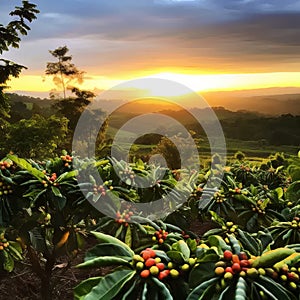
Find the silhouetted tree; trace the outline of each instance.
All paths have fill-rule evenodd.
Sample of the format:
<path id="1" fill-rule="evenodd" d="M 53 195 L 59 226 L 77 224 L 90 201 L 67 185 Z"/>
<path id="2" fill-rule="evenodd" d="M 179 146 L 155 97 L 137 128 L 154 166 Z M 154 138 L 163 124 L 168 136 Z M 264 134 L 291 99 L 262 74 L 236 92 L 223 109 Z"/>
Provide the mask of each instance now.
<path id="1" fill-rule="evenodd" d="M 77 68 L 72 62 L 72 56 L 68 55 L 69 50 L 67 46 L 63 46 L 51 51 L 50 49 L 49 51 L 53 57 L 57 58 L 58 62 L 47 62 L 45 74 L 53 76 L 53 81 L 58 87 L 62 87 L 64 99 L 66 99 L 66 92 L 67 84 L 74 80 L 80 83 L 83 81 L 83 76 L 84 72 L 77 69 Z"/>
<path id="2" fill-rule="evenodd" d="M 75 97 L 70 97 L 56 101 L 54 105 L 55 106 L 57 110 L 59 115 L 62 116 L 66 117 L 69 121 L 69 130 L 74 131 L 77 123 L 80 116 L 84 110 L 96 96 L 93 92 L 89 91 L 81 90 L 75 87 L 71 90 Z"/>
<path id="3" fill-rule="evenodd" d="M 16 18 L 5 26 L 0 23 L 0 54 L 2 55 L 3 52 L 8 51 L 10 47 L 19 48 L 21 40 L 20 35 L 27 35 L 30 28 L 26 22 L 32 22 L 36 17 L 36 15 L 40 12 L 36 9 L 36 5 L 28 2 L 29 1 L 23 1 L 20 7 L 16 6 L 15 10 L 11 11 L 9 15 Z M 7 81 L 12 77 L 18 77 L 23 69 L 26 69 L 26 67 L 6 59 L 1 58 L 0 61 L 0 127 L 4 128 L 3 127 L 5 123 L 5 118 L 9 118 L 9 107 L 10 109 L 8 98 L 4 93 L 4 89 L 8 88 Z"/>

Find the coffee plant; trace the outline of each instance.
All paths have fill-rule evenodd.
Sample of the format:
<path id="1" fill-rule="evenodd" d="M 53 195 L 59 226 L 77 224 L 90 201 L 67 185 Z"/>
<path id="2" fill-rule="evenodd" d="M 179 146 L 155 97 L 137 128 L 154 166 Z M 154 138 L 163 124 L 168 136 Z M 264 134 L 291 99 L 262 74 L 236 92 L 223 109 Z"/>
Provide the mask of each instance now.
<path id="1" fill-rule="evenodd" d="M 74 299 L 273 299 L 298 299 L 300 268 L 300 236 L 299 217 L 300 157 L 285 158 L 281 153 L 261 163 L 250 163 L 244 159 L 228 163 L 223 171 L 217 164 L 212 173 L 206 166 L 199 170 L 172 170 L 145 163 L 140 160 L 130 163 L 109 158 L 103 158 L 98 160 L 82 159 L 64 152 L 60 157 L 44 161 L 26 160 L 11 154 L 0 160 L 0 268 L 9 273 L 23 260 L 29 261 L 33 270 L 41 280 L 41 299 L 50 299 L 55 283 L 52 278 L 53 269 L 58 259 L 66 260 L 65 267 L 69 268 L 80 249 L 86 249 L 84 262 L 78 264 L 77 269 L 110 267 L 106 275 L 88 278 L 74 288 Z M 145 215 L 135 209 L 134 203 L 153 203 L 160 198 L 165 199 L 162 211 L 169 209 L 173 212 L 165 217 Z M 87 237 L 97 239 L 99 243 L 89 249 L 84 247 Z M 199 234 L 194 224 L 210 225 Z M 100 203 L 105 210 L 95 208 L 94 203 Z M 167 194 L 173 190 L 172 199 Z"/>

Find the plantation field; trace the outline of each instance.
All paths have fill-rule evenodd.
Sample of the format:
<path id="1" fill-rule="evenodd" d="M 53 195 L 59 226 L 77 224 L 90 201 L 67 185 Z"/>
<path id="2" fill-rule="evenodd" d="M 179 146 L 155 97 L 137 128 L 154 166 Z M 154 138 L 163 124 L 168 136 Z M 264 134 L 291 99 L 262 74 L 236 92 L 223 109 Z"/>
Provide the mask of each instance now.
<path id="1" fill-rule="evenodd" d="M 256 161 L 260 162 L 267 158 L 272 154 L 279 153 L 284 153 L 288 156 L 295 157 L 298 151 L 298 147 L 285 145 L 281 146 L 267 145 L 262 146 L 259 141 L 246 141 L 238 140 L 226 139 L 226 156 L 228 160 L 232 160 L 236 152 L 240 151 L 244 153 L 249 161 Z M 131 146 L 132 156 L 139 155 L 145 155 L 150 154 L 154 150 L 157 145 L 153 144 L 152 145 L 134 144 L 132 145 L 124 143 L 120 145 L 127 147 Z M 198 146 L 199 156 L 201 160 L 207 160 L 211 158 L 211 149 L 209 145 L 208 141 L 204 141 Z"/>
<path id="2" fill-rule="evenodd" d="M 6 281 L 17 285 L 19 276 L 23 276 L 23 282 L 31 282 L 33 288 L 27 289 L 23 299 L 57 299 L 63 296 L 67 299 L 157 299 L 271 299 L 298 299 L 300 267 L 300 188 L 300 158 L 277 153 L 266 159 L 253 161 L 237 154 L 223 166 L 217 157 L 213 156 L 211 165 L 204 166 L 199 170 L 172 170 L 137 160 L 132 163 L 109 158 L 94 160 L 83 159 L 65 153 L 60 157 L 40 162 L 20 158 L 10 154 L 3 158 L 0 163 L 1 228 L 0 255 L 2 283 L 1 288 L 3 295 L 15 293 L 15 300 L 21 294 L 18 286 L 11 292 L 6 291 Z M 67 280 L 70 275 L 74 280 Z"/>
<path id="3" fill-rule="evenodd" d="M 296 33 L 295 7 L 290 4 L 284 10 L 276 4 L 266 7 L 255 1 L 241 1 L 195 5 L 194 1 L 104 1 L 73 1 L 71 10 L 68 4 L 43 1 L 37 5 L 24 0 L 17 6 L 6 1 L 0 11 L 5 24 L 0 25 L 0 299 L 29 300 L 232 300 L 300 300 L 300 219 L 299 82 L 294 80 L 299 60 L 291 58 L 296 45 L 292 34 Z M 71 43 L 90 75 L 76 66 L 65 42 Z M 215 107 L 209 107 L 199 98 L 198 91 L 211 91 L 204 93 Z M 32 41 L 28 35 L 33 22 L 41 12 L 41 14 Z M 23 91 L 39 96 L 47 90 L 50 94 L 44 99 L 16 94 Z M 10 51 L 20 47 L 23 36 L 27 36 L 24 51 Z M 133 76 L 142 77 L 104 90 Z M 133 22 L 132 15 L 138 15 L 139 27 Z M 50 61 L 46 61 L 43 51 L 48 52 Z M 27 67 L 28 72 L 16 80 Z M 9 51 L 8 60 L 1 56 Z M 64 44 L 53 49 L 56 42 Z M 165 74 L 173 80 L 164 80 Z M 184 87 L 185 77 L 189 86 Z"/>

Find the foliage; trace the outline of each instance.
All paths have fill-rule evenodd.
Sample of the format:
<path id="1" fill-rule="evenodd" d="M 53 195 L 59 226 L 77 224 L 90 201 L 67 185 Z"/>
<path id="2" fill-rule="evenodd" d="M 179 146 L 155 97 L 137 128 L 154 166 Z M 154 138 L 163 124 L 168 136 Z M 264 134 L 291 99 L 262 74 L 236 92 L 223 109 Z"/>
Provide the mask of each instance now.
<path id="1" fill-rule="evenodd" d="M 64 255 L 70 260 L 75 256 L 79 248 L 83 246 L 86 225 L 85 221 L 90 211 L 90 206 L 88 202 L 78 202 L 80 192 L 76 184 L 76 176 L 77 172 L 71 169 L 73 158 L 66 153 L 59 158 L 42 163 L 38 163 L 31 160 L 28 161 L 13 155 L 8 155 L 4 162 L 10 162 L 9 166 L 6 165 L 2 172 L 4 180 L 8 180 L 12 186 L 18 184 L 22 192 L 18 195 L 14 195 L 13 201 L 9 201 L 10 209 L 9 220 L 3 208 L 2 212 L 4 225 L 10 225 L 14 227 L 14 232 L 23 248 L 27 250 L 26 253 L 32 264 L 33 271 L 38 275 L 41 280 L 41 295 L 43 299 L 50 299 L 52 290 L 51 281 L 52 270 L 58 257 Z M 10 189 L 7 185 L 3 193 L 6 191 L 5 196 L 10 198 Z M 8 173 L 12 167 L 13 173 Z"/>
<path id="2" fill-rule="evenodd" d="M 26 35 L 30 29 L 27 23 L 31 23 L 36 17 L 36 15 L 40 12 L 36 9 L 36 5 L 31 3 L 27 1 L 23 1 L 20 7 L 16 6 L 14 10 L 10 12 L 10 16 L 16 18 L 5 26 L 0 23 L 0 54 L 2 55 L 4 51 L 9 51 L 9 47 L 18 48 L 20 44 L 21 40 L 20 35 Z M 1 119 L 9 117 L 9 106 L 8 99 L 4 93 L 3 90 L 7 88 L 6 82 L 12 77 L 18 77 L 23 69 L 27 67 L 24 66 L 3 58 L 1 58 L 0 61 L 0 115 Z"/>
<path id="3" fill-rule="evenodd" d="M 54 156 L 62 140 L 66 139 L 68 131 L 67 124 L 68 126 L 68 120 L 64 117 L 59 117 L 53 116 L 46 118 L 40 115 L 35 115 L 28 119 L 23 119 L 9 127 L 8 137 L 5 146 L 8 152 L 11 151 L 17 154 L 30 158 L 40 159 L 51 156 Z"/>
<path id="4" fill-rule="evenodd" d="M 77 266 L 80 268 L 86 268 L 113 265 L 120 265 L 112 273 L 100 279 L 90 279 L 83 282 L 75 288 L 75 299 L 121 299 L 122 294 L 124 299 L 137 299 L 140 297 L 147 299 L 153 299 L 153 297 L 159 299 L 185 299 L 188 291 L 187 284 L 182 279 L 187 277 L 191 266 L 195 264 L 195 259 L 190 258 L 191 249 L 189 248 L 188 244 L 181 240 L 173 244 L 173 248 L 168 252 L 146 248 L 138 254 L 134 253 L 127 245 L 110 236 L 95 232 L 94 235 L 100 240 L 100 244 L 91 249 L 86 255 L 85 262 Z"/>
<path id="5" fill-rule="evenodd" d="M 297 299 L 299 292 L 300 245 L 299 240 L 299 199 L 298 178 L 299 158 L 295 157 L 286 159 L 283 155 L 276 155 L 261 164 L 252 165 L 246 161 L 233 163 L 225 167 L 224 176 L 220 178 L 220 169 L 216 168 L 211 171 L 204 169 L 199 172 L 188 172 L 189 176 L 178 181 L 177 172 L 182 174 L 188 170 L 173 171 L 145 163 L 139 160 L 132 163 L 110 159 L 91 160 L 76 158 L 64 152 L 61 157 L 41 162 L 23 159 L 9 153 L 0 163 L 0 176 L 1 224 L 3 228 L 0 243 L 0 266 L 7 271 L 12 271 L 15 262 L 27 255 L 36 274 L 41 278 L 43 299 L 51 299 L 51 277 L 53 266 L 58 257 L 66 257 L 69 264 L 83 244 L 85 236 L 90 232 L 100 242 L 86 252 L 85 259 L 77 268 L 98 268 L 109 266 L 111 271 L 103 277 L 88 278 L 80 283 L 74 290 L 75 299 L 248 299 Z M 165 198 L 168 206 L 173 207 L 173 213 L 164 219 L 154 216 L 144 216 L 135 209 L 134 203 L 153 203 L 173 189 L 177 190 L 173 199 Z M 213 227 L 200 236 L 181 227 L 182 219 L 175 217 L 185 215 L 192 219 L 199 208 L 199 217 L 209 220 Z M 249 184 L 239 170 L 246 165 L 251 171 L 251 175 Z M 267 187 L 265 178 L 271 167 L 276 168 Z M 106 215 L 94 208 L 94 204 L 98 203 L 110 213 Z M 225 200 L 227 206 L 217 206 L 217 196 Z M 97 173 L 101 175 L 103 182 L 98 181 Z M 184 197 L 188 200 L 184 204 L 180 199 Z M 80 174 L 80 183 L 76 181 Z"/>

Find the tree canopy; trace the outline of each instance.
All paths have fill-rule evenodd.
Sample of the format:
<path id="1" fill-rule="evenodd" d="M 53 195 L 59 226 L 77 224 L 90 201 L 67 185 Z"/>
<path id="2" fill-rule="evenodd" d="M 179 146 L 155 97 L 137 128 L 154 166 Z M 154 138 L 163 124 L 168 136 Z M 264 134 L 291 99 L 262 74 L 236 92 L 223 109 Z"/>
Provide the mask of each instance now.
<path id="1" fill-rule="evenodd" d="M 19 48 L 21 40 L 20 36 L 27 35 L 30 28 L 27 23 L 31 23 L 39 12 L 37 9 L 35 4 L 30 3 L 27 1 L 22 1 L 22 6 L 16 6 L 14 10 L 10 12 L 10 16 L 15 18 L 5 26 L 0 23 L 0 53 L 2 56 L 3 52 L 9 51 L 9 47 Z M 4 89 L 8 88 L 7 81 L 12 77 L 18 77 L 23 69 L 27 68 L 26 67 L 6 59 L 0 57 L 0 115 L 2 126 L 3 126 L 4 119 L 9 117 L 9 108 L 10 108 L 8 100 L 4 93 Z"/>

